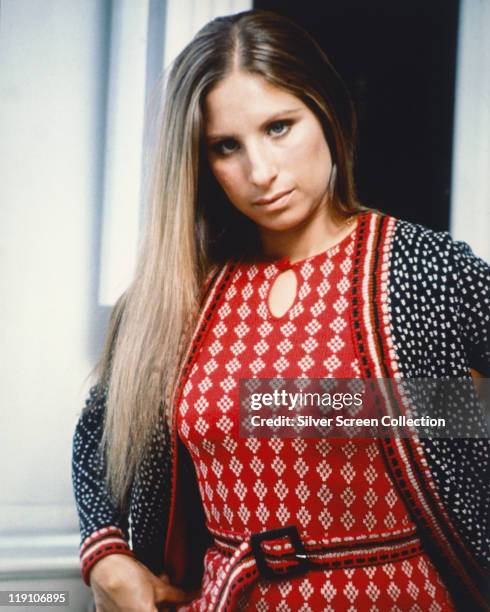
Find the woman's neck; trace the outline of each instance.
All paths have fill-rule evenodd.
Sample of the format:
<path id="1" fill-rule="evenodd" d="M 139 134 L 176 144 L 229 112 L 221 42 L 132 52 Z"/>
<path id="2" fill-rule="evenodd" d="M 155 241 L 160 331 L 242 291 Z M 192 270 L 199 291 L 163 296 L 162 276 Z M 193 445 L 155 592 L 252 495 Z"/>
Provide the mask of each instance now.
<path id="1" fill-rule="evenodd" d="M 321 253 L 338 243 L 353 231 L 356 223 L 356 217 L 351 217 L 346 220 L 334 220 L 330 213 L 313 220 L 309 219 L 308 222 L 285 231 L 270 231 L 263 228 L 259 228 L 260 237 L 262 242 L 263 254 L 266 259 L 274 259 L 286 257 L 293 263 Z"/>

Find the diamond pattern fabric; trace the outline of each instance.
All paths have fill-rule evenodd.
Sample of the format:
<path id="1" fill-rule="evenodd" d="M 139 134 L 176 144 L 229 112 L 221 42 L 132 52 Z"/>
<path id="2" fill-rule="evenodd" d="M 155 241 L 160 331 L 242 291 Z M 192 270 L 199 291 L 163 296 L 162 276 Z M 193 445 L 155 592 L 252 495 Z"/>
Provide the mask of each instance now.
<path id="1" fill-rule="evenodd" d="M 348 296 L 350 288 L 355 231 L 335 246 L 322 253 L 292 264 L 285 258 L 270 262 L 240 263 L 217 309 L 216 317 L 187 378 L 178 410 L 178 432 L 193 458 L 208 528 L 216 536 L 244 542 L 254 533 L 295 524 L 303 541 L 336 545 L 352 542 L 360 544 L 414 535 L 416 529 L 385 468 L 376 439 L 274 439 L 239 438 L 238 391 L 239 378 L 335 378 L 355 378 L 361 376 L 352 338 Z M 353 569 L 315 570 L 300 576 L 272 582 L 260 579 L 240 593 L 235 609 L 260 610 L 319 610 L 440 611 L 453 609 L 444 586 L 426 554 L 419 554 L 403 561 Z M 201 596 L 183 610 L 209 610 L 228 556 L 214 546 L 206 554 Z M 279 318 L 272 314 L 267 300 L 274 281 L 286 269 L 292 269 L 297 277 L 297 294 L 290 308 Z"/>

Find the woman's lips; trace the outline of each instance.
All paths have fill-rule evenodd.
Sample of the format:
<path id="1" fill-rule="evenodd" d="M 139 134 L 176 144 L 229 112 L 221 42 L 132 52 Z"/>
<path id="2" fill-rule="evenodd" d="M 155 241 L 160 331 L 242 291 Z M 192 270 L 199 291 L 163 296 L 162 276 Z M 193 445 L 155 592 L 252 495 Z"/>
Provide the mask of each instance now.
<path id="1" fill-rule="evenodd" d="M 291 196 L 294 191 L 294 189 L 282 194 L 273 199 L 269 199 L 259 200 L 254 204 L 257 206 L 268 210 L 273 210 L 284 207 L 288 202 Z"/>

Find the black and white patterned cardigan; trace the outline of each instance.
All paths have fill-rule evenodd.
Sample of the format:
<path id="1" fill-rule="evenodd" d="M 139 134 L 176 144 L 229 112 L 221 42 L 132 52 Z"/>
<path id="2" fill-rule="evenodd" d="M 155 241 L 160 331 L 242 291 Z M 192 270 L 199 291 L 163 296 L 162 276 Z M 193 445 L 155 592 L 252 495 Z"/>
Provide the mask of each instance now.
<path id="1" fill-rule="evenodd" d="M 490 267 L 474 255 L 466 243 L 453 241 L 447 232 L 437 232 L 384 215 L 366 213 L 360 217 L 357 229 L 351 292 L 351 327 L 364 378 L 445 378 L 468 377 L 471 367 L 490 378 Z M 379 443 L 388 468 L 415 521 L 433 559 L 451 591 L 458 608 L 490 609 L 488 592 L 490 561 L 489 511 L 490 507 L 489 438 L 471 439 L 463 437 L 466 415 L 461 415 L 462 438 L 448 439 L 382 439 Z M 164 544 L 175 519 L 174 502 L 178 442 L 175 425 L 169 428 L 164 418 L 154 436 L 151 448 L 133 485 L 127 512 L 117 511 L 111 503 L 103 480 L 104 464 L 98 453 L 105 405 L 105 392 L 93 387 L 77 425 L 73 443 L 73 485 L 80 523 L 83 550 L 107 527 L 112 536 L 127 541 L 131 536 L 131 546 L 135 556 L 157 574 L 165 568 Z M 233 265 L 232 261 L 217 274 L 202 308 L 181 381 L 198 351 L 221 293 L 225 290 Z"/>

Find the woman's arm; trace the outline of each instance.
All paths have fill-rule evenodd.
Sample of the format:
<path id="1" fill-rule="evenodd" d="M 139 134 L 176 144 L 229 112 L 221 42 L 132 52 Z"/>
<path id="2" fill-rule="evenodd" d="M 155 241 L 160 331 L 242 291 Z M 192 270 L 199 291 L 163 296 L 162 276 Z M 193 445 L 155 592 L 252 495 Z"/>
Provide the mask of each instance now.
<path id="1" fill-rule="evenodd" d="M 113 506 L 105 481 L 105 464 L 98 447 L 102 436 L 106 397 L 105 391 L 97 385 L 90 389 L 88 400 L 76 426 L 73 442 L 72 471 L 74 493 L 79 517 L 82 542 L 80 552 L 83 578 L 87 585 L 92 587 L 97 612 L 116 612 L 120 610 L 144 612 L 154 612 L 164 604 L 175 604 L 187 602 L 196 595 L 185 592 L 171 584 L 166 573 L 156 577 L 144 564 L 137 560 L 129 545 L 127 513 L 119 511 Z"/>
<path id="2" fill-rule="evenodd" d="M 104 389 L 97 385 L 90 389 L 86 404 L 77 424 L 73 440 L 72 469 L 73 487 L 80 525 L 81 539 L 80 556 L 84 581 L 89 585 L 89 575 L 93 566 L 104 557 L 115 553 L 134 556 L 128 544 L 128 518 L 126 514 L 117 510 L 111 501 L 104 478 L 105 470 L 104 460 L 99 451 L 99 446 L 102 435 L 105 410 L 106 393 Z"/>

